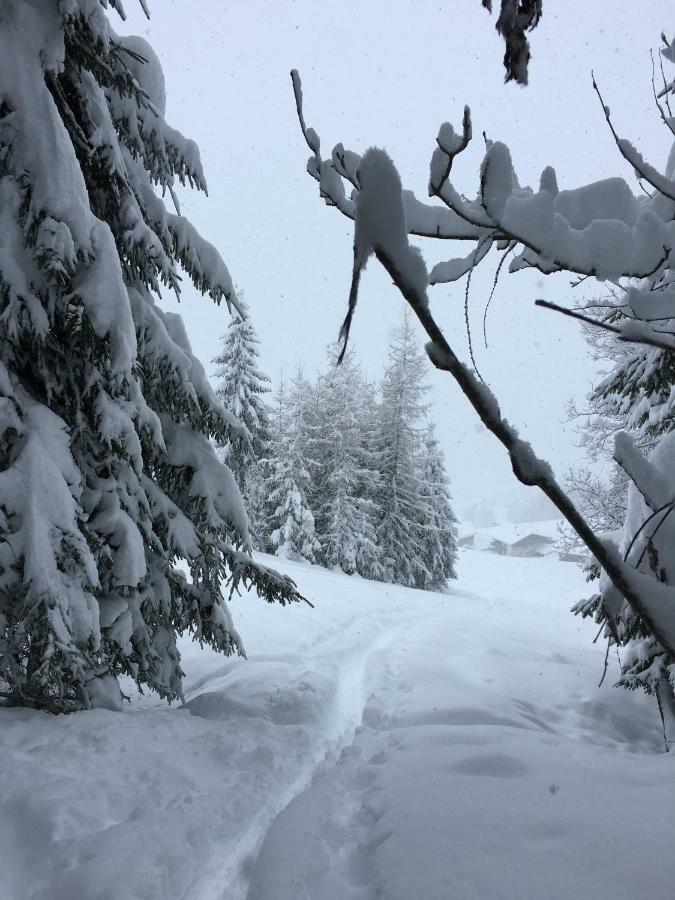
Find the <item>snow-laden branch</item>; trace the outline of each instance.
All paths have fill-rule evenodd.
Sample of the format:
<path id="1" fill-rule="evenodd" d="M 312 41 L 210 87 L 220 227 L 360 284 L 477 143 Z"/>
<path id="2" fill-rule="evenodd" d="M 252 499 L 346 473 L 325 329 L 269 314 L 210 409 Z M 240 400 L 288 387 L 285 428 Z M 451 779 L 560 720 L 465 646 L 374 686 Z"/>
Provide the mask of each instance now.
<path id="1" fill-rule="evenodd" d="M 334 206 L 348 218 L 355 219 L 355 201 L 359 188 L 355 174 L 361 159 L 360 155 L 345 149 L 340 142 L 335 146 L 330 159 L 323 159 L 320 152 L 320 140 L 315 130 L 305 124 L 301 79 L 296 69 L 291 71 L 291 76 L 298 118 L 303 136 L 312 154 L 307 163 L 307 173 L 319 184 L 320 196 L 330 206 Z M 479 240 L 484 234 L 483 227 L 477 226 L 451 209 L 447 209 L 422 202 L 413 192 L 404 190 L 402 194 L 408 233 L 416 236 L 446 240 Z M 352 191 L 352 195 L 348 197 L 345 190 L 345 180 Z"/>
<path id="2" fill-rule="evenodd" d="M 430 339 L 427 350 L 433 364 L 453 377 L 484 424 L 507 449 L 515 476 L 524 484 L 540 488 L 580 537 L 607 574 L 617 595 L 624 598 L 639 615 L 670 654 L 675 656 L 675 591 L 634 570 L 622 560 L 614 545 L 599 538 L 557 482 L 548 463 L 537 457 L 531 447 L 503 417 L 495 396 L 460 360 L 450 346 L 430 311 L 427 295 L 428 278 L 422 254 L 409 244 L 404 198 L 398 173 L 393 163 L 384 151 L 372 147 L 363 157 L 354 175 L 355 190 L 353 195 L 355 227 L 354 263 L 348 310 L 341 334 L 346 346 L 357 301 L 360 276 L 371 254 L 378 259 L 414 312 Z M 514 190 L 510 157 L 505 149 L 496 151 L 491 158 L 496 164 L 488 176 L 486 165 L 483 170 L 483 208 L 489 216 L 496 210 L 504 211 L 509 201 L 520 202 Z M 437 154 L 432 165 L 431 182 L 440 190 L 447 181 L 453 154 L 469 140 L 455 141 L 447 128 L 438 143 L 441 153 L 445 143 L 450 163 L 444 169 Z M 318 150 L 319 142 L 304 124 L 299 76 L 294 72 L 293 83 L 303 133 L 314 154 L 315 167 L 309 166 L 310 174 L 322 168 Z M 543 208 L 543 217 L 539 217 L 539 227 L 545 227 L 546 217 L 553 215 L 550 176 L 540 192 L 548 196 L 537 201 Z M 466 114 L 463 135 L 470 133 Z M 589 209 L 578 211 L 588 217 Z"/>
<path id="3" fill-rule="evenodd" d="M 675 182 L 663 175 L 653 166 L 645 160 L 639 151 L 635 148 L 631 142 L 619 136 L 612 122 L 610 108 L 605 103 L 596 81 L 593 76 L 593 87 L 601 103 L 604 115 L 619 152 L 633 168 L 637 174 L 661 194 L 671 200 L 675 201 Z M 657 105 L 663 116 L 663 112 L 657 99 Z"/>
<path id="4" fill-rule="evenodd" d="M 456 133 L 450 123 L 442 123 L 430 162 L 429 196 L 440 200 L 443 206 L 422 202 L 411 191 L 401 191 L 407 234 L 445 240 L 473 240 L 477 247 L 465 257 L 440 262 L 432 274 L 431 284 L 453 282 L 463 277 L 487 257 L 490 246 L 511 243 L 517 254 L 508 268 L 512 273 L 528 266 L 547 274 L 565 270 L 575 275 L 614 281 L 652 277 L 666 268 L 675 238 L 675 184 L 669 175 L 662 176 L 616 135 L 619 148 L 655 190 L 654 196 L 636 196 L 622 178 L 609 178 L 571 190 L 559 190 L 555 171 L 549 166 L 542 173 L 538 190 L 520 186 L 508 148 L 501 142 L 489 142 L 481 168 L 478 192 L 471 201 L 450 182 L 454 162 L 473 139 L 470 110 L 465 107 L 461 133 Z M 329 159 L 321 157 L 319 134 L 305 123 L 301 82 L 297 71 L 292 72 L 296 106 L 303 135 L 312 153 L 306 168 L 319 185 L 321 198 L 353 220 L 360 189 L 358 177 L 359 155 L 337 143 Z"/>

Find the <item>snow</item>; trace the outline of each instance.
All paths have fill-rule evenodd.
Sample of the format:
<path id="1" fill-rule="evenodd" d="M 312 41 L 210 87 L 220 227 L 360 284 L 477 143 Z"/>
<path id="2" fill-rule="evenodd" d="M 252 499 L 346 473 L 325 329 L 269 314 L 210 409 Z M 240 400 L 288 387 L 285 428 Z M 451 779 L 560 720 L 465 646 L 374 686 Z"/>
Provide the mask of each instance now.
<path id="1" fill-rule="evenodd" d="M 555 211 L 562 215 L 573 229 L 584 229 L 595 219 L 610 219 L 620 221 L 632 227 L 636 220 L 640 211 L 640 204 L 624 180 L 619 177 L 611 177 L 570 190 L 563 190 L 555 194 Z"/>
<path id="2" fill-rule="evenodd" d="M 58 645 L 69 646 L 78 641 L 98 644 L 98 609 L 90 588 L 98 586 L 98 574 L 89 546 L 73 522 L 82 487 L 78 471 L 71 454 L 68 432 L 62 419 L 19 388 L 5 366 L 0 361 L 0 393 L 8 392 L 10 397 L 0 397 L 0 425 L 16 431 L 23 441 L 12 465 L 0 471 L 0 491 L 3 520 L 13 526 L 0 546 L 0 588 L 5 598 L 13 596 L 16 560 L 22 559 L 28 593 L 34 604 L 59 597 L 59 604 L 48 603 L 51 624 L 58 633 Z M 67 547 L 71 561 L 81 565 L 78 575 L 65 571 L 59 566 L 58 554 L 62 547 Z M 41 504 L 36 503 L 35 495 L 41 496 Z M 58 544 L 54 546 L 53 536 L 57 536 Z"/>
<path id="3" fill-rule="evenodd" d="M 615 436 L 614 449 L 614 458 L 630 476 L 632 480 L 643 495 L 649 506 L 654 510 L 673 499 L 673 494 L 671 470 L 658 465 L 654 465 L 644 457 L 629 434 L 625 432 L 620 432 Z M 661 456 L 666 458 L 670 463 L 673 453 L 672 440 L 667 440 L 664 444 Z"/>
<path id="4" fill-rule="evenodd" d="M 91 231 L 91 242 L 93 253 L 88 266 L 79 271 L 73 280 L 73 293 L 81 298 L 95 332 L 101 338 L 109 336 L 111 341 L 111 360 L 113 373 L 129 373 L 136 358 L 136 335 L 127 292 L 112 232 L 107 223 L 95 219 Z"/>
<path id="5" fill-rule="evenodd" d="M 488 237 L 480 240 L 473 251 L 465 257 L 441 262 L 435 265 L 429 275 L 429 284 L 433 286 L 440 283 L 446 283 L 458 280 L 469 272 L 483 260 L 492 247 L 493 242 L 492 238 Z"/>
<path id="6" fill-rule="evenodd" d="M 122 37 L 116 35 L 116 39 L 120 45 L 130 52 L 124 58 L 125 64 L 160 115 L 164 117 L 166 113 L 166 84 L 160 61 L 152 47 L 144 38 L 134 35 L 126 35 Z M 142 58 L 142 62 L 138 60 L 137 56 Z"/>
<path id="7" fill-rule="evenodd" d="M 658 292 L 647 290 L 641 290 L 636 287 L 632 286 L 627 289 L 627 301 L 634 315 L 643 320 L 675 318 L 675 290 L 668 288 Z"/>
<path id="8" fill-rule="evenodd" d="M 200 235 L 190 221 L 183 216 L 167 213 L 167 223 L 174 240 L 174 251 L 196 286 L 201 292 L 208 292 L 210 296 L 218 302 L 223 297 L 239 311 L 232 280 L 228 269 L 215 247 L 203 238 Z"/>
<path id="9" fill-rule="evenodd" d="M 647 162 L 639 151 L 627 139 L 618 139 L 617 144 L 622 154 L 633 167 L 638 175 L 648 181 L 649 184 L 665 197 L 675 200 L 675 183 L 669 178 L 663 176 L 660 172 Z"/>
<path id="10" fill-rule="evenodd" d="M 595 627 L 569 615 L 570 603 L 589 592 L 580 569 L 551 559 L 525 560 L 465 551 L 459 555 L 459 580 L 448 594 L 434 594 L 358 579 L 303 564 L 276 560 L 316 605 L 284 609 L 244 596 L 233 601 L 233 614 L 247 637 L 248 661 L 219 655 L 182 640 L 186 705 L 169 707 L 152 697 L 135 698 L 121 713 L 102 708 L 59 717 L 28 710 L 0 709 L 0 793 L 0 859 L 3 900 L 164 900 L 168 898 L 276 900 L 410 900 L 555 898 L 671 900 L 674 878 L 672 799 L 675 776 L 673 756 L 664 754 L 655 701 L 598 683 L 604 654 L 591 643 Z"/>
<path id="11" fill-rule="evenodd" d="M 7 170 L 21 186 L 30 185 L 30 204 L 25 227 L 46 220 L 38 235 L 37 248 L 57 256 L 62 253 L 65 267 L 73 265 L 76 251 L 90 259 L 74 283 L 74 292 L 81 297 L 96 333 L 101 337 L 110 336 L 113 353 L 112 361 L 114 373 L 128 373 L 135 359 L 135 336 L 113 237 L 108 226 L 91 213 L 86 186 L 75 151 L 45 80 L 45 73 L 62 68 L 64 51 L 62 28 L 53 5 L 40 0 L 34 4 L 11 2 L 4 5 L 0 52 L 0 102 L 5 102 L 12 111 L 0 127 L 0 143 L 9 148 L 6 159 Z M 0 270 L 4 280 L 12 284 L 16 267 L 6 254 L 0 254 Z M 50 177 L 56 171 L 60 177 Z"/>
<path id="12" fill-rule="evenodd" d="M 419 250 L 409 244 L 403 201 L 400 176 L 393 162 L 384 150 L 372 146 L 364 155 L 359 165 L 358 176 L 360 187 L 357 197 L 354 244 L 356 269 L 362 269 L 371 253 L 381 251 L 390 259 L 404 283 L 413 289 L 417 297 L 426 302 L 426 292 L 428 281 L 426 267 Z"/>

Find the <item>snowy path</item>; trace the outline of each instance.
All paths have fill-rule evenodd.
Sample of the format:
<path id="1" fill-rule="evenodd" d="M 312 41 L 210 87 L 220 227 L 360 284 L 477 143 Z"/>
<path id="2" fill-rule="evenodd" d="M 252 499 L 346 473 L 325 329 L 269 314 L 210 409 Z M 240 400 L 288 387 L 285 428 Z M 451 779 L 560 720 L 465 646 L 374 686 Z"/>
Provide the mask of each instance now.
<path id="1" fill-rule="evenodd" d="M 353 740 L 356 730 L 362 722 L 365 699 L 365 670 L 371 656 L 394 639 L 404 626 L 399 625 L 390 631 L 376 631 L 363 637 L 364 630 L 360 622 L 357 626 L 345 627 L 338 637 L 332 636 L 313 647 L 303 661 L 305 665 L 310 661 L 315 671 L 330 670 L 336 655 L 340 661 L 334 676 L 334 692 L 329 704 L 323 727 L 315 737 L 315 742 L 303 760 L 295 779 L 287 786 L 281 785 L 267 797 L 261 810 L 232 846 L 223 850 L 222 860 L 190 886 L 184 896 L 216 900 L 232 897 L 245 897 L 250 874 L 248 867 L 274 820 L 294 799 L 305 791 L 316 774 L 323 766 L 330 765 Z M 303 689 L 312 691 L 309 680 Z"/>
<path id="2" fill-rule="evenodd" d="M 283 564 L 318 608 L 284 610 L 237 598 L 234 613 L 247 645 L 249 661 L 226 660 L 186 643 L 183 649 L 187 674 L 187 707 L 168 709 L 144 697 L 123 714 L 96 711 L 58 719 L 26 711 L 0 710 L 0 867 L 1 900 L 352 900 L 585 898 L 672 900 L 675 885 L 674 758 L 662 754 L 658 724 L 649 700 L 596 685 L 602 665 L 602 650 L 591 646 L 593 631 L 567 614 L 568 605 L 588 590 L 575 567 L 551 561 L 511 560 L 466 551 L 454 593 L 443 596 L 385 586 L 300 565 Z"/>

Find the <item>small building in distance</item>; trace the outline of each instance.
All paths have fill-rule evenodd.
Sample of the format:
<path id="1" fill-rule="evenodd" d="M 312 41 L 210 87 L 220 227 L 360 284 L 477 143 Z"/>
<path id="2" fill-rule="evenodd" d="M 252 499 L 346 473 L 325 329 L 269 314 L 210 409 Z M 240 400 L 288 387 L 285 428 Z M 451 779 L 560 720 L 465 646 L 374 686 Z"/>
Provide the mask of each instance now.
<path id="1" fill-rule="evenodd" d="M 508 524 L 476 529 L 469 523 L 459 528 L 458 539 L 459 546 L 496 553 L 500 555 L 533 558 L 559 554 L 557 546 L 560 536 L 559 528 L 560 520 L 555 519 L 538 522 Z"/>

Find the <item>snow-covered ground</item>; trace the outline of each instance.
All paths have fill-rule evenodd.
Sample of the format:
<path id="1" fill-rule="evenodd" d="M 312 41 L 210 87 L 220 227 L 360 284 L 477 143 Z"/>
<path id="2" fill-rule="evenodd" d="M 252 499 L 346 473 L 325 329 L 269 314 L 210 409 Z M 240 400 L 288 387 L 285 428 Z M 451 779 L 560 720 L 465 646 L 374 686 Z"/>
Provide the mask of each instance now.
<path id="1" fill-rule="evenodd" d="M 656 711 L 650 699 L 597 684 L 602 670 L 602 648 L 590 645 L 595 630 L 566 612 L 588 590 L 577 567 L 552 560 L 513 559 L 464 550 L 451 594 L 438 595 L 373 583 L 308 566 L 278 561 L 317 606 L 280 609 L 245 596 L 234 601 L 234 614 L 249 653 L 249 661 L 221 658 L 185 641 L 186 706 L 169 708 L 146 696 L 121 713 L 98 710 L 59 718 L 24 710 L 0 710 L 0 897 L 4 900 L 236 900 L 375 900 L 538 900 L 559 898 L 672 900 L 675 895 L 675 754 L 664 755 Z"/>

